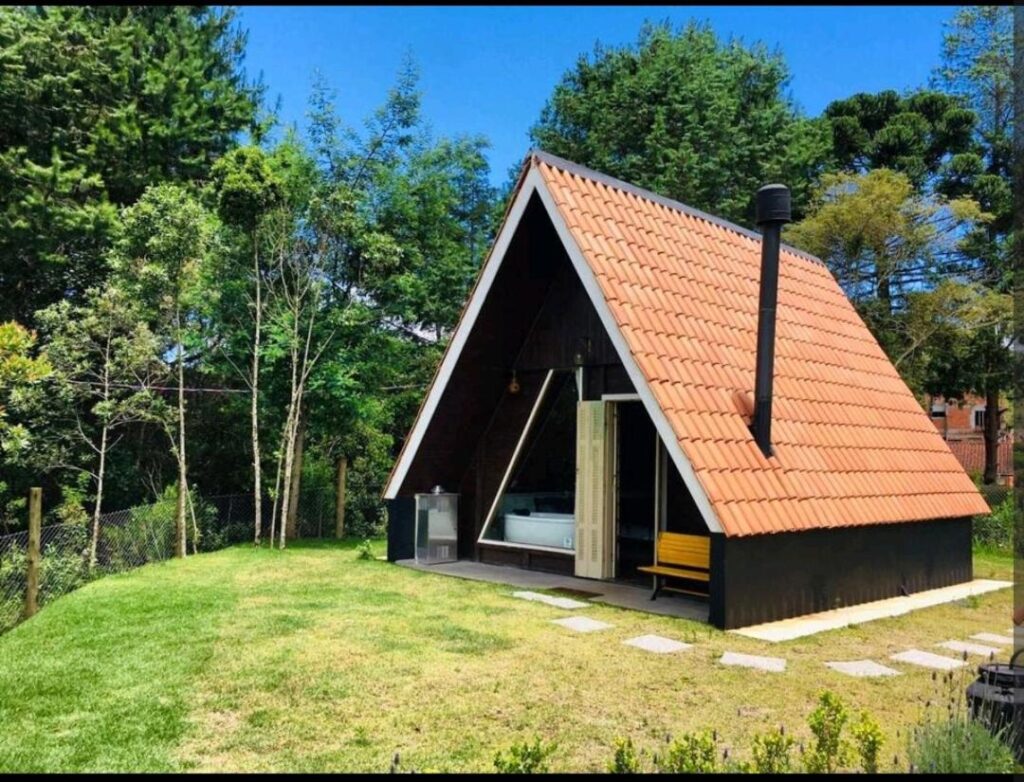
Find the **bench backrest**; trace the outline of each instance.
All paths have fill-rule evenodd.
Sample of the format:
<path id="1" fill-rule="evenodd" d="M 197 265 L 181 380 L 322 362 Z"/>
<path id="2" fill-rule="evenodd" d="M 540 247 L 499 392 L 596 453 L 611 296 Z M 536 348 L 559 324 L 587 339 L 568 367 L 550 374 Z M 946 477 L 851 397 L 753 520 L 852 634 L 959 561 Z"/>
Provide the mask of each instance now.
<path id="1" fill-rule="evenodd" d="M 657 556 L 658 564 L 680 565 L 707 570 L 710 569 L 710 537 L 666 532 L 659 532 L 657 547 Z"/>

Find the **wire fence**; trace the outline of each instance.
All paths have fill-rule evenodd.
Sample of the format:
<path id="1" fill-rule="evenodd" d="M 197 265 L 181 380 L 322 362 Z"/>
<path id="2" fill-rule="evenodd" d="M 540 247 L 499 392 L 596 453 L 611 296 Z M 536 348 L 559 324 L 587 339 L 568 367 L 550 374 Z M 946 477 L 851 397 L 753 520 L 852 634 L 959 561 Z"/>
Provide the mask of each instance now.
<path id="1" fill-rule="evenodd" d="M 175 553 L 176 500 L 168 499 L 100 516 L 95 556 L 92 552 L 91 524 L 61 524 L 44 526 L 41 530 L 38 603 L 40 607 L 96 578 L 171 558 Z M 226 546 L 253 540 L 254 508 L 251 493 L 195 498 L 186 513 L 188 554 L 218 550 Z M 0 535 L 0 634 L 21 622 L 25 605 L 28 565 L 28 531 Z M 327 492 L 311 491 L 301 493 L 295 516 L 295 537 L 333 537 L 335 498 Z M 266 498 L 260 507 L 265 539 L 269 537 L 274 502 Z"/>

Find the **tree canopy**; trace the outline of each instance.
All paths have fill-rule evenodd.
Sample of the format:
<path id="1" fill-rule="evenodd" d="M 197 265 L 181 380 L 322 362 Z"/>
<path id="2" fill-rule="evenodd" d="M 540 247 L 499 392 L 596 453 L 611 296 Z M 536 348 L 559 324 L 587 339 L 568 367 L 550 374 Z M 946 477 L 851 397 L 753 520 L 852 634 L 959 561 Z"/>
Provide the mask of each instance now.
<path id="1" fill-rule="evenodd" d="M 692 22 L 678 30 L 666 23 L 645 25 L 635 44 L 615 49 L 598 45 L 591 56 L 581 56 L 573 69 L 564 74 L 530 133 L 533 143 L 547 151 L 707 211 L 747 225 L 753 224 L 753 196 L 760 185 L 777 180 L 791 185 L 795 216 L 802 216 L 812 182 L 824 163 L 828 139 L 822 126 L 801 116 L 786 92 L 789 76 L 783 57 L 759 44 L 747 46 L 737 40 L 721 41 L 709 26 Z"/>

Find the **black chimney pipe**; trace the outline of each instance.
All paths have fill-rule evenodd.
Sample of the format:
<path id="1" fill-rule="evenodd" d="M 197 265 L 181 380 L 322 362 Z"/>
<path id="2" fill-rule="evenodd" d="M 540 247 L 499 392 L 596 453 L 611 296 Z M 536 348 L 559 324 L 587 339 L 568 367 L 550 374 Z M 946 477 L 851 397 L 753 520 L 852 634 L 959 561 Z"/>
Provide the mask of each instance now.
<path id="1" fill-rule="evenodd" d="M 756 195 L 756 222 L 762 233 L 762 247 L 755 385 L 755 406 L 752 424 L 752 431 L 756 442 L 765 456 L 772 456 L 771 428 L 776 320 L 778 289 L 780 238 L 782 225 L 791 221 L 790 191 L 785 185 L 771 184 L 760 188 Z"/>

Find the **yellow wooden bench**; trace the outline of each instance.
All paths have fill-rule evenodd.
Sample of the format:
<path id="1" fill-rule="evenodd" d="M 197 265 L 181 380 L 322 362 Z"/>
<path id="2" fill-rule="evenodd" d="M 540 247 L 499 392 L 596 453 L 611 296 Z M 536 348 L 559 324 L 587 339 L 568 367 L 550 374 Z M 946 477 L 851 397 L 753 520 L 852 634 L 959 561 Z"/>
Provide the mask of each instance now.
<path id="1" fill-rule="evenodd" d="M 664 587 L 664 578 L 669 577 L 701 582 L 710 582 L 710 537 L 703 536 L 664 532 L 659 532 L 656 547 L 656 561 L 654 565 L 639 567 L 639 571 L 652 574 L 654 578 L 654 588 L 651 599 L 655 599 L 661 589 L 705 595 L 707 592 L 669 587 Z"/>

